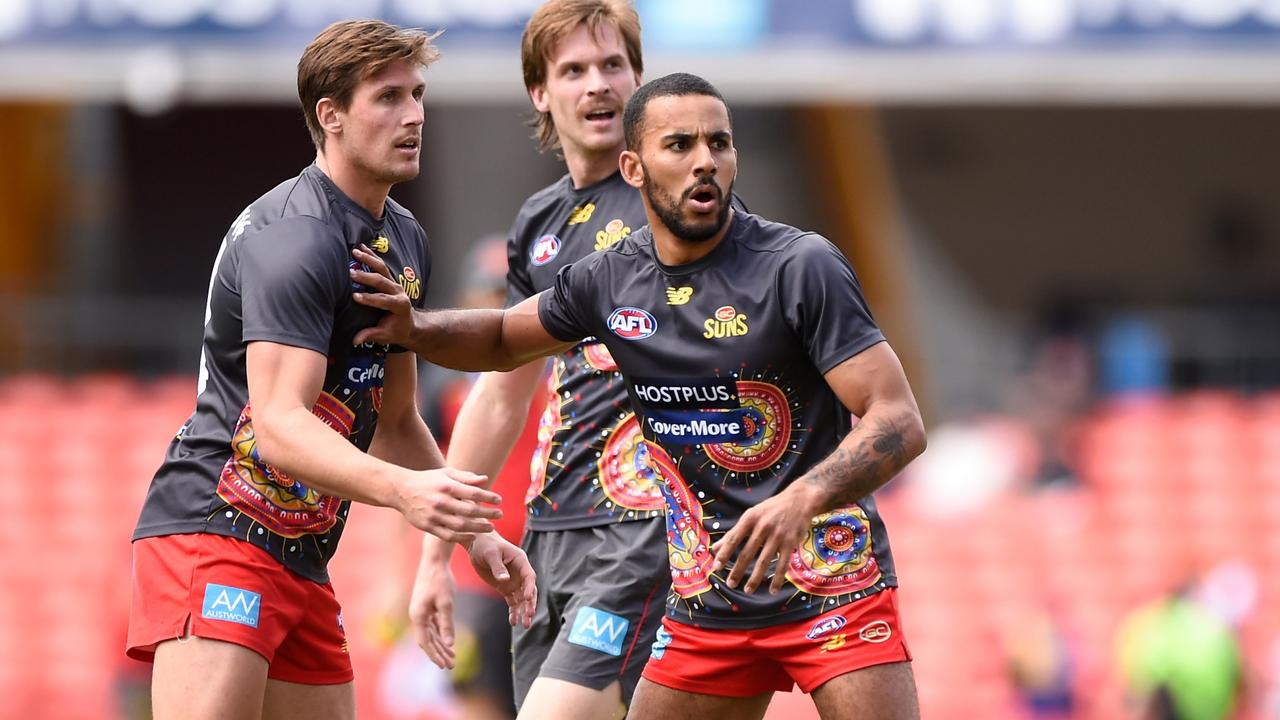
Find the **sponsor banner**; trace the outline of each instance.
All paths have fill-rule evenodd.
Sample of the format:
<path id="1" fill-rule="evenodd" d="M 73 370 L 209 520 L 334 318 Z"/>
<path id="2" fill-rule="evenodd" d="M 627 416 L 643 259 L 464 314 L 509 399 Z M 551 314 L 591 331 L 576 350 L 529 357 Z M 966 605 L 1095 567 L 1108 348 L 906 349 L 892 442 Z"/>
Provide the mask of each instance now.
<path id="1" fill-rule="evenodd" d="M 644 406 L 654 408 L 687 410 L 737 409 L 740 405 L 736 381 L 732 378 L 662 378 L 634 376 L 632 386 L 634 394 Z"/>
<path id="2" fill-rule="evenodd" d="M 1209 48 L 1280 48 L 1280 6 L 1273 0 L 884 0 L 706 0 L 692 5 L 684 0 L 637 0 L 637 7 L 652 49 L 696 49 L 703 52 L 736 52 L 759 48 L 832 46 L 915 49 L 1068 48 L 1080 50 L 1167 49 L 1171 43 Z M 239 43 L 267 46 L 304 42 L 332 22 L 353 17 L 377 17 L 399 25 L 449 29 L 441 41 L 447 45 L 486 49 L 517 46 L 523 27 L 541 0 L 180 0 L 3 0 L 0 4 L 0 41 L 39 44 L 90 42 L 126 46 L 140 40 L 218 44 Z"/>
<path id="3" fill-rule="evenodd" d="M 739 408 L 731 410 L 689 411 L 669 412 L 655 411 L 647 412 L 644 421 L 646 427 L 660 442 L 679 445 L 694 445 L 738 442 L 748 439 L 748 409 Z"/>

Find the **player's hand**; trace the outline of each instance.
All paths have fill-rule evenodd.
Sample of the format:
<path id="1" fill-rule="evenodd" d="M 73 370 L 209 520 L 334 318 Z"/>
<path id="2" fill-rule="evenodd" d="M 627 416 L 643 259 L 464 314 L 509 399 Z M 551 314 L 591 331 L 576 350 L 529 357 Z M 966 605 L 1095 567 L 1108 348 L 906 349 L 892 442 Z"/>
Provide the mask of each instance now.
<path id="1" fill-rule="evenodd" d="M 409 603 L 409 617 L 417 644 L 434 664 L 443 669 L 453 669 L 455 663 L 453 610 L 454 606 L 454 581 L 446 560 L 441 562 L 424 558 L 420 564 L 411 593 Z"/>
<path id="2" fill-rule="evenodd" d="M 810 530 L 813 516 L 808 503 L 798 502 L 794 494 L 783 492 L 747 510 L 732 529 L 711 546 L 715 556 L 712 573 L 726 566 L 737 550 L 738 554 L 725 582 L 730 588 L 737 587 L 755 559 L 753 568 L 743 587 L 744 592 L 753 593 L 766 578 L 770 564 L 778 561 L 768 589 L 772 595 L 782 588 L 786 578 L 786 569 L 792 555 Z"/>
<path id="3" fill-rule="evenodd" d="M 495 533 L 487 533 L 476 537 L 469 550 L 472 564 L 478 575 L 503 595 L 509 607 L 509 621 L 512 626 L 519 624 L 528 629 L 532 625 L 537 602 L 536 575 L 524 551 Z"/>
<path id="4" fill-rule="evenodd" d="M 447 542 L 468 542 L 477 534 L 491 532 L 494 528 L 490 521 L 501 517 L 503 512 L 496 506 L 502 501 L 499 495 L 483 488 L 488 477 L 452 468 L 445 467 L 431 470 L 408 472 L 399 488 L 396 507 L 410 524 Z"/>
<path id="5" fill-rule="evenodd" d="M 361 330 L 353 337 L 353 346 L 368 342 L 407 345 L 413 328 L 413 305 L 404 288 L 394 280 L 384 261 L 365 245 L 360 245 L 352 251 L 353 258 L 367 267 L 368 271 L 353 266 L 350 272 L 352 281 L 364 287 L 366 291 L 353 292 L 353 299 L 358 303 L 387 311 L 376 325 Z"/>

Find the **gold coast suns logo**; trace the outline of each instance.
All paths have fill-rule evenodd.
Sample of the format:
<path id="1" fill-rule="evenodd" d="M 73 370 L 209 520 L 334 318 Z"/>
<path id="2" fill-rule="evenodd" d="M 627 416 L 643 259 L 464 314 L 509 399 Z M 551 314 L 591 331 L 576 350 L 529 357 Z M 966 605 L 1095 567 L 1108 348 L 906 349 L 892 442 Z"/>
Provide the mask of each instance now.
<path id="1" fill-rule="evenodd" d="M 749 333 L 746 315 L 738 313 L 734 307 L 726 305 L 717 309 L 712 318 L 707 319 L 704 323 L 704 337 L 708 339 L 719 339 L 743 336 Z"/>
<path id="2" fill-rule="evenodd" d="M 594 203 L 589 203 L 583 206 L 576 207 L 572 210 L 567 223 L 569 226 L 580 224 L 589 221 L 596 207 Z"/>
<path id="3" fill-rule="evenodd" d="M 385 254 L 389 249 L 389 238 L 385 236 L 379 236 L 370 243 L 371 248 L 376 252 L 380 254 Z"/>
<path id="4" fill-rule="evenodd" d="M 415 271 L 410 266 L 405 266 L 402 273 L 398 275 L 398 282 L 403 288 L 410 299 L 415 301 L 421 298 L 421 281 L 416 275 Z"/>
<path id="5" fill-rule="evenodd" d="M 601 250 L 610 247 L 629 235 L 631 232 L 631 228 L 624 225 L 623 221 L 619 218 L 615 218 L 608 223 L 603 230 L 597 231 L 596 238 L 595 250 Z"/>

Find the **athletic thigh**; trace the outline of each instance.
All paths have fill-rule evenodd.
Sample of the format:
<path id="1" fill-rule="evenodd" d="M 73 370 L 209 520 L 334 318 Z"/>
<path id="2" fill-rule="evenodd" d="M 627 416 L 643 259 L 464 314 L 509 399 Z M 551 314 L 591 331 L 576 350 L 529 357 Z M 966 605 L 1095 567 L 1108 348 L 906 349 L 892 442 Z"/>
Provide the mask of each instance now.
<path id="1" fill-rule="evenodd" d="M 574 577 L 565 580 L 570 592 L 564 611 L 560 631 L 539 672 L 539 676 L 567 681 L 598 691 L 618 682 L 623 703 L 628 705 L 650 652 L 664 611 L 670 578 L 663 518 L 658 518 L 596 527 L 571 534 L 562 549 L 566 566 L 570 557 L 585 558 Z"/>
<path id="2" fill-rule="evenodd" d="M 355 703 L 353 682 L 328 685 L 316 685 L 295 683 L 272 679 L 267 679 L 262 720 L 355 720 Z"/>
<path id="3" fill-rule="evenodd" d="M 897 662 L 871 666 L 835 677 L 813 691 L 812 696 L 823 720 L 839 720 L 856 717 L 860 720 L 918 720 L 920 712 L 911 662 Z"/>
<path id="4" fill-rule="evenodd" d="M 234 643 L 191 636 L 185 638 L 162 641 L 155 646 L 152 674 L 152 709 L 154 720 L 255 720 L 261 716 L 267 678 L 267 660 L 255 651 Z"/>
<path id="5" fill-rule="evenodd" d="M 774 693 L 770 691 L 749 697 L 727 697 L 687 692 L 663 686 L 642 678 L 637 687 L 626 720 L 705 720 L 709 718 L 719 718 L 739 720 L 759 720 L 764 714 Z"/>

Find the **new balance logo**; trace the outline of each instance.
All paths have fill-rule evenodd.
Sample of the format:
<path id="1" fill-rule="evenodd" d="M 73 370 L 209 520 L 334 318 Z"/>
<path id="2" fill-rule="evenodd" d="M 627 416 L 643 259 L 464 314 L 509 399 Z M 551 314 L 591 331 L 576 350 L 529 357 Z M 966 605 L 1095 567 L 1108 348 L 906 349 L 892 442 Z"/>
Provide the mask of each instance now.
<path id="1" fill-rule="evenodd" d="M 255 592 L 208 582 L 205 592 L 202 611 L 202 617 L 210 619 L 238 623 L 254 628 L 258 628 L 261 603 L 261 595 Z"/>
<path id="2" fill-rule="evenodd" d="M 622 654 L 623 644 L 629 624 L 629 620 L 613 614 L 595 609 L 584 605 L 577 612 L 568 642 L 618 657 Z"/>
<path id="3" fill-rule="evenodd" d="M 667 304 L 675 306 L 687 304 L 691 298 L 693 293 L 693 289 L 690 285 L 678 288 L 670 287 L 666 288 Z"/>

